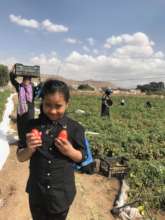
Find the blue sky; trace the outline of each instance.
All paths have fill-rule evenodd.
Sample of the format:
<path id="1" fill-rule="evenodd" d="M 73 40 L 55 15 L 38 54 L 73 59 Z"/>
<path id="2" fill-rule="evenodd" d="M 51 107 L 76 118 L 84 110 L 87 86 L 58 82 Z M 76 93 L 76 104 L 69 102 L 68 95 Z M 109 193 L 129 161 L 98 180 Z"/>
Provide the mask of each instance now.
<path id="1" fill-rule="evenodd" d="M 109 80 L 118 85 L 128 87 L 135 86 L 136 84 L 148 82 L 153 80 L 158 81 L 165 79 L 163 72 L 165 68 L 165 46 L 164 42 L 165 36 L 165 31 L 164 27 L 165 19 L 165 0 L 79 0 L 27 0 L 1 0 L 0 15 L 1 13 L 0 26 L 0 43 L 1 47 L 0 54 L 0 62 L 9 65 L 15 62 L 21 62 L 25 64 L 40 64 L 42 73 L 58 74 L 68 78 L 81 79 Z"/>

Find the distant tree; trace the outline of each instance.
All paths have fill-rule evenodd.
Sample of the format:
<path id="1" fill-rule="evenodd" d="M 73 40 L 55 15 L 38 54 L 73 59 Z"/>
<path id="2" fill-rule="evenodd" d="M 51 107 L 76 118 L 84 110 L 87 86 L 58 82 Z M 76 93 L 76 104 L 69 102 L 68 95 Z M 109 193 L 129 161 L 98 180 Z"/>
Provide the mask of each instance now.
<path id="1" fill-rule="evenodd" d="M 6 86 L 9 80 L 9 76 L 8 67 L 2 64 L 0 64 L 0 86 Z"/>
<path id="2" fill-rule="evenodd" d="M 150 82 L 152 83 L 141 85 L 137 85 L 137 89 L 141 90 L 143 92 L 156 92 L 165 90 L 165 87 L 163 82 Z"/>
<path id="3" fill-rule="evenodd" d="M 78 89 L 81 90 L 87 90 L 94 91 L 95 89 L 91 86 L 87 84 L 82 84 L 78 86 Z"/>

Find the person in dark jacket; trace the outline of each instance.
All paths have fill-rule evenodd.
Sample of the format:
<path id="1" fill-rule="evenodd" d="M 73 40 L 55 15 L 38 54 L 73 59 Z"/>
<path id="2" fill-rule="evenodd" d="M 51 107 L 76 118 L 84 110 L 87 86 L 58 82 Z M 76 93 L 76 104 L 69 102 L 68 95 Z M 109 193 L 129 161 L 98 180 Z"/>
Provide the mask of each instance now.
<path id="1" fill-rule="evenodd" d="M 125 104 L 125 99 L 122 99 L 120 103 L 121 106 L 124 106 Z"/>
<path id="2" fill-rule="evenodd" d="M 148 108 L 152 108 L 152 105 L 150 101 L 146 101 L 145 103 L 145 107 Z"/>
<path id="3" fill-rule="evenodd" d="M 105 92 L 102 97 L 101 108 L 101 116 L 110 116 L 110 105 L 111 107 L 113 103 L 111 98 L 112 90 L 110 89 L 106 89 Z"/>
<path id="4" fill-rule="evenodd" d="M 13 73 L 13 69 L 10 73 L 10 80 L 12 84 L 15 88 L 18 94 L 18 99 L 17 118 L 17 127 L 18 135 L 19 139 L 21 139 L 27 123 L 29 120 L 34 118 L 34 98 L 36 94 L 37 87 L 38 86 L 34 87 L 31 81 L 31 77 L 27 76 L 24 76 L 21 84 L 16 79 L 17 76 Z"/>
<path id="5" fill-rule="evenodd" d="M 65 112 L 68 106 L 69 98 L 69 88 L 64 82 L 56 80 L 49 80 L 44 83 L 42 90 L 42 102 L 41 113 L 38 119 L 30 120 L 26 130 L 26 136 L 19 143 L 17 151 L 17 157 L 20 162 L 30 160 L 30 173 L 26 188 L 26 191 L 29 195 L 29 201 L 30 209 L 32 214 L 33 220 L 65 220 L 76 193 L 74 174 L 74 164 L 82 162 L 85 159 L 84 142 L 85 137 L 84 132 L 84 128 L 77 122 L 66 116 Z M 63 136 L 61 136 L 61 132 L 63 132 Z"/>

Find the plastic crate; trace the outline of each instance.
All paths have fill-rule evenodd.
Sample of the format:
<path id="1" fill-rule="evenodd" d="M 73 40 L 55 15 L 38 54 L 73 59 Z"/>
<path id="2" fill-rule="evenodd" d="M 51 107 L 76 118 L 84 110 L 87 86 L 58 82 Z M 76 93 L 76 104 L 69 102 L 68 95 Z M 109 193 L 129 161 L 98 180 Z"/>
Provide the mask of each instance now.
<path id="1" fill-rule="evenodd" d="M 23 65 L 23 64 L 16 63 L 15 66 L 15 74 L 18 76 L 23 76 L 21 77 L 25 76 L 38 77 L 40 77 L 40 66 L 36 65 L 32 66 Z"/>
<path id="2" fill-rule="evenodd" d="M 122 160 L 122 158 L 118 157 L 103 157 L 105 158 L 100 158 L 100 168 L 99 172 L 105 176 L 109 178 L 114 177 L 123 177 L 128 174 L 129 170 L 127 162 Z"/>

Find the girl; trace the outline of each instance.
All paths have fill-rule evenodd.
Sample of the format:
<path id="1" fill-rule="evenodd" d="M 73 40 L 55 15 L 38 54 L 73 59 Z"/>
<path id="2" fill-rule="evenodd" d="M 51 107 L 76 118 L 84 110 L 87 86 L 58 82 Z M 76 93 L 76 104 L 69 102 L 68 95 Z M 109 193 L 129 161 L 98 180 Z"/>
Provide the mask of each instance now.
<path id="1" fill-rule="evenodd" d="M 56 80 L 49 80 L 44 83 L 42 94 L 42 110 L 39 118 L 29 121 L 29 125 L 27 126 L 26 137 L 20 140 L 17 152 L 18 161 L 23 162 L 30 159 L 30 173 L 26 189 L 29 194 L 29 201 L 30 209 L 32 214 L 33 220 L 65 220 L 71 204 L 74 198 L 76 193 L 74 175 L 73 163 L 78 163 L 84 160 L 84 130 L 82 126 L 65 115 L 65 112 L 68 106 L 69 98 L 69 91 L 68 87 L 64 82 Z"/>
<path id="2" fill-rule="evenodd" d="M 14 73 L 15 65 L 14 65 L 10 73 L 10 80 L 12 84 L 15 88 L 18 94 L 18 100 L 17 119 L 17 127 L 19 139 L 22 139 L 23 137 L 23 132 L 25 129 L 26 125 L 28 121 L 29 120 L 34 118 L 34 99 L 37 89 L 38 91 L 38 86 L 34 87 L 31 81 L 31 77 L 27 76 L 24 76 L 22 81 L 20 84 L 16 79 L 17 76 Z"/>

